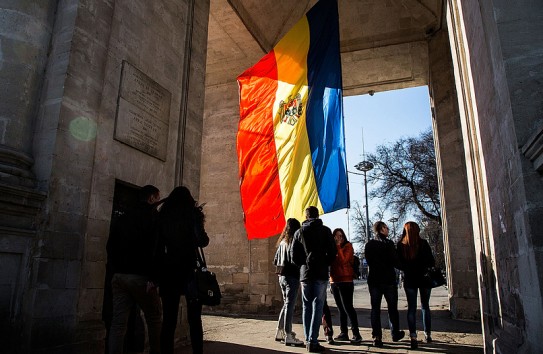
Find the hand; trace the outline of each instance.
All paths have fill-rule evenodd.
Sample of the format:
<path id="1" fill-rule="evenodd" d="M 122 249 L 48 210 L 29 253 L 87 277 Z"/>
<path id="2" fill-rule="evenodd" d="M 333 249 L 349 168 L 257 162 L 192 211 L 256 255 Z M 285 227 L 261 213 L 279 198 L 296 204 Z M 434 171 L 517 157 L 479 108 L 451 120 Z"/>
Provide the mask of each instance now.
<path id="1" fill-rule="evenodd" d="M 150 281 L 148 281 L 146 287 L 146 292 L 148 293 L 152 291 L 156 290 L 156 284 L 154 282 Z"/>

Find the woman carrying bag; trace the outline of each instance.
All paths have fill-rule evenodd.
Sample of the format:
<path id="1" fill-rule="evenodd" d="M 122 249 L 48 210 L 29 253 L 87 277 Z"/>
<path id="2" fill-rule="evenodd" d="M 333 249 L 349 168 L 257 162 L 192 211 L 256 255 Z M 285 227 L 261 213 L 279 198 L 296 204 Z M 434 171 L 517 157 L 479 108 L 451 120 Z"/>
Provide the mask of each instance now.
<path id="1" fill-rule="evenodd" d="M 164 203 L 159 213 L 157 248 L 157 257 L 160 265 L 159 294 L 162 299 L 163 313 L 163 320 L 161 336 L 161 354 L 173 354 L 174 348 L 174 338 L 178 315 L 180 296 L 185 295 L 187 306 L 187 314 L 193 354 L 203 354 L 203 332 L 201 316 L 202 304 L 197 298 L 187 296 L 188 287 L 194 280 L 195 269 L 197 264 L 198 247 L 204 247 L 208 245 L 209 239 L 204 229 L 204 214 L 186 187 L 180 185 L 172 191 Z"/>
<path id="2" fill-rule="evenodd" d="M 292 262 L 290 252 L 292 245 L 294 234 L 300 227 L 300 222 L 294 218 L 289 218 L 282 233 L 279 238 L 277 244 L 278 247 L 274 259 L 274 263 L 280 286 L 284 303 L 279 316 L 275 340 L 278 341 L 284 341 L 285 345 L 290 346 L 303 346 L 304 342 L 296 338 L 295 334 L 292 330 L 292 325 L 295 303 L 300 283 L 300 268 Z"/>
<path id="3" fill-rule="evenodd" d="M 431 333 L 431 317 L 429 303 L 432 288 L 428 286 L 424 278 L 428 268 L 434 267 L 435 261 L 430 247 L 427 241 L 420 237 L 420 229 L 417 223 L 410 221 L 405 224 L 403 229 L 402 236 L 397 245 L 398 254 L 400 266 L 404 273 L 404 287 L 408 304 L 407 317 L 412 349 L 418 348 L 416 325 L 417 295 L 417 291 L 420 292 L 422 313 L 423 327 L 427 343 L 432 342 Z"/>

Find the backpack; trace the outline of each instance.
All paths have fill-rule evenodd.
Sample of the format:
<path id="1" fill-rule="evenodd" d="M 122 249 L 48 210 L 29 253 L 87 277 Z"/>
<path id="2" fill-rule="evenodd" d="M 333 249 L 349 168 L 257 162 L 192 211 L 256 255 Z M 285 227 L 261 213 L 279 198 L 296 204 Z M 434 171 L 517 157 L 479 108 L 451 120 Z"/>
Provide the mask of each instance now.
<path id="1" fill-rule="evenodd" d="M 353 278 L 356 279 L 361 279 L 360 262 L 361 264 L 360 259 L 358 256 L 354 255 L 353 258 L 353 265 L 354 274 Z"/>

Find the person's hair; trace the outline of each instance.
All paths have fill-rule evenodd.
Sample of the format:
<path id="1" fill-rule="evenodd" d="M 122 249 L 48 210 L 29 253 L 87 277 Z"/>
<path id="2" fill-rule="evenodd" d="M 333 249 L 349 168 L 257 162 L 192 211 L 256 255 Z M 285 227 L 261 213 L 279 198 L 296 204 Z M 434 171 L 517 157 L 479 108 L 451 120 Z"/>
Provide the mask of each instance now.
<path id="1" fill-rule="evenodd" d="M 314 219 L 319 217 L 319 212 L 318 208 L 314 206 L 309 206 L 305 211 L 305 215 L 307 219 Z"/>
<path id="2" fill-rule="evenodd" d="M 382 221 L 376 221 L 373 226 L 373 230 L 376 236 L 379 235 L 383 227 L 383 226 L 387 225 Z"/>
<path id="3" fill-rule="evenodd" d="M 343 242 L 341 243 L 341 247 L 342 246 L 348 242 L 347 239 L 346 235 L 343 229 L 341 228 L 337 228 L 333 230 L 332 235 L 335 237 L 336 232 L 340 232 L 343 238 Z"/>
<path id="4" fill-rule="evenodd" d="M 152 185 L 146 185 L 142 187 L 141 187 L 139 191 L 138 192 L 138 200 L 143 202 L 147 202 L 150 197 L 159 193 L 159 189 L 156 187 Z"/>
<path id="5" fill-rule="evenodd" d="M 160 210 L 160 214 L 164 216 L 176 217 L 180 218 L 184 215 L 192 215 L 191 212 L 195 209 L 199 209 L 201 212 L 201 208 L 197 207 L 197 203 L 191 194 L 188 188 L 184 186 L 178 186 L 171 192 L 164 202 L 162 207 Z M 202 215 L 203 218 L 203 212 Z"/>
<path id="6" fill-rule="evenodd" d="M 405 247 L 402 248 L 404 258 L 410 260 L 415 258 L 417 254 L 421 241 L 420 232 L 420 228 L 418 224 L 414 222 L 410 221 L 404 224 L 402 233 L 402 237 L 400 241 Z"/>
<path id="7" fill-rule="evenodd" d="M 301 227 L 300 223 L 297 219 L 293 218 L 289 218 L 287 221 L 282 233 L 281 234 L 277 242 L 277 247 L 281 242 L 282 240 L 286 240 L 285 241 L 288 245 L 292 240 L 296 231 Z"/>

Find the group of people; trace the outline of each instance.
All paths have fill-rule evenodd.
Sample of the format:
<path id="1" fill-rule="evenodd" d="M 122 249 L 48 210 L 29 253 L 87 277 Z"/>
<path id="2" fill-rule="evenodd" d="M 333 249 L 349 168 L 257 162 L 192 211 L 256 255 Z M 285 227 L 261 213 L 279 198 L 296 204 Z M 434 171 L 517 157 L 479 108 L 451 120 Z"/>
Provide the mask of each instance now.
<path id="1" fill-rule="evenodd" d="M 194 271 L 197 259 L 197 248 L 208 246 L 209 240 L 204 228 L 204 214 L 187 187 L 181 186 L 175 188 L 165 200 L 160 200 L 160 191 L 154 186 L 148 185 L 139 189 L 139 201 L 128 209 L 113 225 L 107 245 L 108 258 L 106 287 L 111 286 L 111 317 L 106 321 L 107 343 L 107 353 L 112 354 L 122 354 L 131 310 L 137 305 L 144 314 L 147 326 L 150 353 L 173 354 L 175 330 L 177 325 L 180 299 L 181 295 L 186 296 L 188 322 L 193 353 L 203 353 L 203 332 L 201 316 L 202 306 L 198 299 L 187 296 L 189 287 L 193 285 Z"/>
<path id="2" fill-rule="evenodd" d="M 284 303 L 279 316 L 275 340 L 290 346 L 306 346 L 307 352 L 324 352 L 324 347 L 318 343 L 319 329 L 322 323 L 327 342 L 333 345 L 336 341 L 357 344 L 362 343 L 356 311 L 353 306 L 354 288 L 354 271 L 353 267 L 354 251 L 343 230 L 339 228 L 332 231 L 322 223 L 317 207 L 311 206 L 305 210 L 306 219 L 302 224 L 294 218 L 288 219 L 285 227 L 278 240 L 278 245 L 274 260 Z M 396 268 L 404 272 L 404 287 L 408 304 L 407 318 L 409 330 L 411 349 L 418 348 L 416 325 L 417 293 L 420 292 L 424 334 L 427 342 L 431 342 L 431 318 L 429 304 L 431 290 L 423 280 L 427 269 L 434 266 L 435 261 L 428 242 L 420 237 L 420 227 L 414 222 L 407 222 L 404 226 L 402 237 L 396 246 L 389 238 L 388 226 L 383 222 L 378 220 L 372 228 L 376 236 L 365 245 L 365 256 L 369 269 L 367 280 L 371 304 L 371 320 L 373 344 L 377 347 L 383 347 L 381 320 L 381 303 L 383 296 L 387 303 L 391 337 L 394 342 L 400 341 L 406 334 L 399 328 L 398 291 L 396 280 Z M 301 284 L 303 314 L 302 318 L 305 343 L 297 338 L 292 329 L 295 302 Z M 340 333 L 334 338 L 330 312 L 326 299 L 328 283 L 339 313 Z M 349 338 L 348 327 L 350 321 L 352 336 Z"/>

